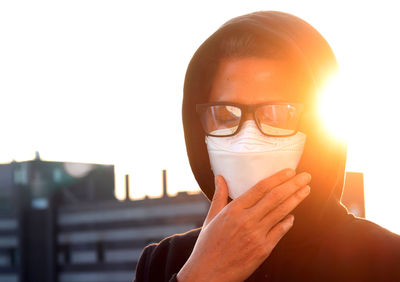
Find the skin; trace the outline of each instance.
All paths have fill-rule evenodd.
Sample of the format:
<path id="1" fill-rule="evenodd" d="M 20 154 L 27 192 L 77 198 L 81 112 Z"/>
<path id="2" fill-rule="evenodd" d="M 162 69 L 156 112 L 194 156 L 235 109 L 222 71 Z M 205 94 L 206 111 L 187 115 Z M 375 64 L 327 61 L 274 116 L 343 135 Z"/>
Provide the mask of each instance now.
<path id="1" fill-rule="evenodd" d="M 286 169 L 270 177 L 262 180 L 239 197 L 228 203 L 228 187 L 222 176 L 216 176 L 215 181 L 216 185 L 214 194 L 208 214 L 191 255 L 177 275 L 178 281 L 242 281 L 248 278 L 268 257 L 281 238 L 289 231 L 294 222 L 294 217 L 289 213 L 308 196 L 310 192 L 311 175 L 304 172 L 296 175 L 295 170 Z M 225 101 L 247 104 L 254 104 L 268 102 L 299 102 L 295 95 L 298 91 L 298 78 L 291 68 L 289 62 L 272 60 L 260 58 L 236 58 L 222 60 L 217 71 L 210 95 L 210 102 Z M 250 114 L 245 119 L 253 119 Z"/>

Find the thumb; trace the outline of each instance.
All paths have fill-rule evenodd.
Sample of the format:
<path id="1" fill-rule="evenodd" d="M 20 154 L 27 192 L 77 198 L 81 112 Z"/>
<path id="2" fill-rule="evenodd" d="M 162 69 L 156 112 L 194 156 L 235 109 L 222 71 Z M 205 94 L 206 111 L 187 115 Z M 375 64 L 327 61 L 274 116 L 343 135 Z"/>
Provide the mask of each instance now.
<path id="1" fill-rule="evenodd" d="M 227 204 L 228 202 L 228 188 L 226 183 L 224 179 L 221 175 L 217 175 L 215 178 L 215 190 L 211 204 L 206 218 L 203 226 L 205 227 Z"/>

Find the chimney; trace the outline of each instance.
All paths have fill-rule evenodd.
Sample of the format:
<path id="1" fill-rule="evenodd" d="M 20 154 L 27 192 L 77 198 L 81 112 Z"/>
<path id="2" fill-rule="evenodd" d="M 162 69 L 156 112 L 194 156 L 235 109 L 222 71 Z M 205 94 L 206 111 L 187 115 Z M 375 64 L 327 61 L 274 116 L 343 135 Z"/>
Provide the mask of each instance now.
<path id="1" fill-rule="evenodd" d="M 125 200 L 128 201 L 130 200 L 129 185 L 129 174 L 126 174 L 125 177 Z"/>
<path id="2" fill-rule="evenodd" d="M 162 170 L 162 180 L 163 188 L 163 192 L 162 196 L 164 197 L 168 197 L 167 188 L 167 172 L 164 168 L 164 170 Z"/>

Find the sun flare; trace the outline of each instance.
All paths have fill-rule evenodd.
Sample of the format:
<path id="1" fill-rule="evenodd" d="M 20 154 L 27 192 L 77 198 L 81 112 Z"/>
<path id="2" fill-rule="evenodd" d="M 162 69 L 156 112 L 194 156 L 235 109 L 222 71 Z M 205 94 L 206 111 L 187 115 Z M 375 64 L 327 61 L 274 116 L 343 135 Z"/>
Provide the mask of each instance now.
<path id="1" fill-rule="evenodd" d="M 357 84 L 353 76 L 337 74 L 328 81 L 320 94 L 319 113 L 329 132 L 336 138 L 347 143 L 347 158 L 346 171 L 362 172 L 364 176 L 364 187 L 366 215 L 367 219 L 374 221 L 394 232 L 400 233 L 400 224 L 390 216 L 398 213 L 397 206 L 397 200 L 400 196 L 399 188 L 394 185 L 393 178 L 389 175 L 395 175 L 397 164 L 400 154 L 397 150 L 393 150 L 399 139 L 398 134 L 392 129 L 396 127 L 392 114 L 396 111 L 396 103 L 388 103 L 383 100 L 387 92 L 378 92 L 372 88 L 368 88 L 367 83 Z M 380 93 L 380 99 L 370 99 Z M 385 146 L 381 145 L 383 140 L 387 140 Z M 382 85 L 387 84 L 383 80 Z M 359 76 L 363 75 L 361 70 Z"/>

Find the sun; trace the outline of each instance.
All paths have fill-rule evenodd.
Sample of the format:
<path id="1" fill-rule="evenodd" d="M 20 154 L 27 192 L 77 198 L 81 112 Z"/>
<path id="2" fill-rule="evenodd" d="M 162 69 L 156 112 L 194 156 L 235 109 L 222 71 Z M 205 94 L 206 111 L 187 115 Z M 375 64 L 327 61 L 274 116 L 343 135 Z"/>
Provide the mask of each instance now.
<path id="1" fill-rule="evenodd" d="M 351 122 L 349 118 L 350 109 L 354 109 L 352 106 L 354 102 L 353 100 L 353 96 L 349 94 L 345 87 L 345 83 L 343 77 L 338 73 L 334 73 L 328 78 L 319 94 L 319 99 L 318 103 L 319 115 L 330 133 L 335 137 L 345 142 L 349 141 L 351 137 Z"/>

